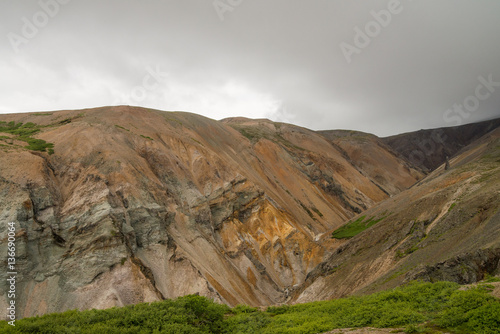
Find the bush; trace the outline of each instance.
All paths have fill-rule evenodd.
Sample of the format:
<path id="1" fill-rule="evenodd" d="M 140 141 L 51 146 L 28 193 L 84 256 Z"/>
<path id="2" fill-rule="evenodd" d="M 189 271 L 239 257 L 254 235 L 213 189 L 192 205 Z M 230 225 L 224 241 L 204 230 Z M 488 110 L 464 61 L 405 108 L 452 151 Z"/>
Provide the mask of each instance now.
<path id="1" fill-rule="evenodd" d="M 192 295 L 150 304 L 146 303 L 104 310 L 71 311 L 18 320 L 15 328 L 0 321 L 0 333 L 78 333 L 82 334 L 105 333 L 181 333 L 192 334 L 205 333 L 244 334 L 248 333 L 279 334 L 289 333 L 298 334 L 323 333 L 337 328 L 360 327 L 376 327 L 381 328 L 404 327 L 407 334 L 430 330 L 429 326 L 438 326 L 443 329 L 466 333 L 482 333 L 489 334 L 500 333 L 500 301 L 489 295 L 487 289 L 479 288 L 461 291 L 458 284 L 447 282 L 429 283 L 415 282 L 405 286 L 367 296 L 347 298 L 303 304 L 269 307 L 265 312 L 242 304 L 232 309 L 203 297 Z"/>

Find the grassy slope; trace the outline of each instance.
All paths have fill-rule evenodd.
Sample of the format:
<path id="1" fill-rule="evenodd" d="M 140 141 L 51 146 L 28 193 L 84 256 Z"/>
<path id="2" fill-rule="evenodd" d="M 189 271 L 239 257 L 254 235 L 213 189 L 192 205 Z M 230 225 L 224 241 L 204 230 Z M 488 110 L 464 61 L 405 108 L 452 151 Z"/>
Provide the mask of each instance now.
<path id="1" fill-rule="evenodd" d="M 367 296 L 355 297 L 289 306 L 269 307 L 265 312 L 245 306 L 238 306 L 232 309 L 224 305 L 216 304 L 206 298 L 194 295 L 148 304 L 142 304 L 104 310 L 74 311 L 17 320 L 15 328 L 4 322 L 0 322 L 0 332 L 5 333 L 174 333 L 299 333 L 322 333 L 336 328 L 359 327 L 375 327 L 382 328 L 405 327 L 407 333 L 422 332 L 440 332 L 440 329 L 452 330 L 458 333 L 500 333 L 500 300 L 488 295 L 489 287 L 485 285 L 467 290 L 459 290 L 459 284 L 446 282 L 432 283 L 415 282 L 403 287 Z"/>

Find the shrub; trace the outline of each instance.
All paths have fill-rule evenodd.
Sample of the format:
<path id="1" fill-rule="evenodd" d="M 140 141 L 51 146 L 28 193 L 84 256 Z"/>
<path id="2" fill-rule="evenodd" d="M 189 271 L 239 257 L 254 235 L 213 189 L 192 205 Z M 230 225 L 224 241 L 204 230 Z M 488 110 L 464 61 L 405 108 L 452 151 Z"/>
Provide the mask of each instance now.
<path id="1" fill-rule="evenodd" d="M 355 297 L 301 304 L 269 307 L 265 312 L 242 304 L 232 309 L 203 297 L 194 295 L 152 303 L 146 303 L 104 310 L 72 311 L 17 320 L 15 329 L 4 321 L 0 322 L 0 333 L 78 333 L 82 334 L 105 333 L 187 333 L 191 334 L 206 333 L 221 333 L 306 334 L 323 333 L 336 328 L 361 327 L 404 327 L 407 334 L 431 330 L 430 326 L 438 326 L 443 329 L 466 333 L 483 333 L 487 334 L 500 333 L 500 301 L 488 294 L 488 289 L 481 287 L 465 291 L 459 290 L 459 284 L 447 282 L 429 283 L 415 282 L 405 286 L 367 296 Z"/>

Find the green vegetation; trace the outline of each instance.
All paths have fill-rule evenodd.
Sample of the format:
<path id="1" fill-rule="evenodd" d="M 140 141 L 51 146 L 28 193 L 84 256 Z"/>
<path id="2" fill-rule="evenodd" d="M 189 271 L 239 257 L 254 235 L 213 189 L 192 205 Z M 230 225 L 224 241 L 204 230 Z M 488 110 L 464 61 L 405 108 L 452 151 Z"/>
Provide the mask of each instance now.
<path id="1" fill-rule="evenodd" d="M 452 211 L 453 209 L 456 205 L 456 203 L 452 203 L 448 210 L 448 212 Z"/>
<path id="2" fill-rule="evenodd" d="M 122 129 L 126 131 L 130 132 L 130 130 L 126 128 L 119 125 L 116 125 L 115 123 L 115 127 Z"/>
<path id="3" fill-rule="evenodd" d="M 500 277 L 492 276 L 490 274 L 486 273 L 483 281 L 481 282 L 485 283 L 489 283 L 500 282 Z"/>
<path id="4" fill-rule="evenodd" d="M 323 217 L 323 214 L 315 207 L 310 208 L 320 217 Z"/>
<path id="5" fill-rule="evenodd" d="M 13 137 L 8 139 L 15 140 L 24 141 L 29 145 L 24 148 L 35 151 L 40 151 L 44 152 L 48 150 L 49 154 L 53 154 L 54 152 L 53 148 L 54 144 L 47 142 L 41 139 L 32 138 L 32 136 L 40 132 L 41 126 L 34 123 L 30 122 L 23 124 L 22 122 L 16 123 L 14 121 L 8 122 L 0 121 L 0 132 L 7 133 L 14 135 Z M 5 135 L 0 139 L 7 139 Z"/>
<path id="6" fill-rule="evenodd" d="M 115 124 L 115 127 L 126 131 L 129 132 L 131 132 L 131 130 L 122 126 Z M 154 139 L 148 136 L 147 136 L 140 134 L 140 137 L 153 141 Z"/>
<path id="7" fill-rule="evenodd" d="M 203 143 L 202 143 L 196 139 L 192 137 L 191 138 L 191 139 L 202 146 L 204 146 Z"/>
<path id="8" fill-rule="evenodd" d="M 104 310 L 74 311 L 17 320 L 14 328 L 4 321 L 0 323 L 0 332 L 5 333 L 187 333 L 218 333 L 222 334 L 239 333 L 283 334 L 287 333 L 306 334 L 322 333 L 337 328 L 366 327 L 389 328 L 404 328 L 407 333 L 432 332 L 439 330 L 461 333 L 483 333 L 487 334 L 500 333 L 500 300 L 490 296 L 488 287 L 478 287 L 463 291 L 458 284 L 447 282 L 430 283 L 414 282 L 402 287 L 366 296 L 348 298 L 304 304 L 270 307 L 265 311 L 242 305 L 231 308 L 217 304 L 203 297 L 193 295 L 149 304 L 142 304 Z"/>
<path id="9" fill-rule="evenodd" d="M 305 210 L 303 211 L 306 211 L 309 216 L 314 219 L 314 215 L 313 214 L 309 209 L 310 208 L 306 207 L 303 203 L 300 203 L 301 207 Z"/>
<path id="10" fill-rule="evenodd" d="M 338 239 L 342 239 L 351 238 L 362 232 L 372 226 L 379 222 L 385 218 L 385 216 L 378 219 L 374 219 L 374 217 L 369 218 L 368 220 L 364 222 L 366 216 L 360 216 L 357 220 L 353 222 L 349 222 L 332 233 L 332 237 Z"/>

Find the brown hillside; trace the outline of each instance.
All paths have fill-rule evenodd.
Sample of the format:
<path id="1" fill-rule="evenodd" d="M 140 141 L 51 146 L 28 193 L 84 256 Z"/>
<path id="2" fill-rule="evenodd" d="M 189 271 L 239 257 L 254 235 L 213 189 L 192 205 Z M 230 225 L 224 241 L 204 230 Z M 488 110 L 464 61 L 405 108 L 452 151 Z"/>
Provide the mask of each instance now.
<path id="1" fill-rule="evenodd" d="M 328 257 L 339 242 L 333 240 L 319 241 L 324 233 L 338 227 L 358 213 L 389 197 L 370 175 L 361 171 L 328 141 L 312 131 L 295 126 L 262 120 L 233 119 L 220 122 L 189 113 L 169 112 L 123 106 L 48 113 L 0 115 L 0 122 L 22 122 L 21 131 L 37 130 L 30 136 L 54 144 L 54 154 L 27 149 L 27 139 L 12 133 L 2 133 L 0 152 L 0 215 L 3 221 L 14 221 L 17 227 L 18 271 L 18 316 L 27 316 L 76 308 L 103 308 L 198 293 L 229 304 L 269 305 L 285 301 L 293 287 L 302 284 L 309 272 Z M 6 225 L 2 225 L 0 251 L 6 255 Z M 413 173 L 402 171 L 401 180 L 412 180 Z M 1 295 L 0 306 L 5 309 L 7 298 Z M 384 168 L 397 161 L 384 162 Z M 1 273 L 2 287 L 7 283 Z"/>
<path id="2" fill-rule="evenodd" d="M 466 284 L 476 282 L 484 278 L 485 274 L 500 275 L 500 127 L 481 138 L 463 150 L 461 154 L 450 160 L 451 168 L 445 171 L 443 165 L 410 189 L 399 194 L 362 213 L 361 217 L 355 217 L 350 221 L 375 219 L 381 221 L 350 239 L 341 239 L 345 242 L 329 258 L 310 273 L 305 284 L 295 292 L 295 303 L 376 291 L 396 286 L 413 279 L 422 279 L 431 281 L 446 280 Z"/>

